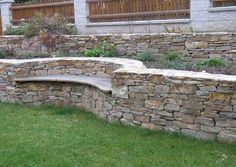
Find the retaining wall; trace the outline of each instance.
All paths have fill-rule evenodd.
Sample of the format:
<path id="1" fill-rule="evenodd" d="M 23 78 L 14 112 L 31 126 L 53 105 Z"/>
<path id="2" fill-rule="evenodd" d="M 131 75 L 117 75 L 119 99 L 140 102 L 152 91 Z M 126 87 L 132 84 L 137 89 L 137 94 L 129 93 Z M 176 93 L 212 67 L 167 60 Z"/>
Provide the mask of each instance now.
<path id="1" fill-rule="evenodd" d="M 204 73 L 168 70 L 148 69 L 143 66 L 141 62 L 126 59 L 86 58 L 56 58 L 52 59 L 14 60 L 0 60 L 0 100 L 7 102 L 17 102 L 36 105 L 45 104 L 74 105 L 84 107 L 100 116 L 110 121 L 119 121 L 131 125 L 137 125 L 146 128 L 180 132 L 184 134 L 199 138 L 208 139 L 217 139 L 222 142 L 236 143 L 236 76 L 218 75 Z M 77 75 L 77 73 L 70 73 L 70 68 L 78 68 L 78 71 L 87 66 L 94 67 L 97 74 L 100 70 L 105 71 L 115 65 L 111 75 L 96 75 L 102 77 L 112 77 L 112 93 L 105 93 L 91 86 L 82 84 L 54 82 L 28 82 L 18 83 L 14 81 L 14 78 L 30 75 L 44 76 L 50 74 L 50 68 L 54 69 L 55 74 L 58 74 L 56 67 L 62 67 L 63 71 L 59 69 L 59 73 L 65 75 Z M 91 75 L 91 72 L 84 72 L 83 75 Z M 41 73 L 45 67 L 49 71 Z M 84 66 L 77 66 L 77 64 L 84 64 Z M 57 64 L 56 66 L 51 64 Z"/>
<path id="2" fill-rule="evenodd" d="M 190 62 L 201 59 L 207 59 L 210 57 L 221 57 L 225 59 L 233 64 L 231 71 L 236 71 L 236 59 L 235 54 L 232 54 L 232 50 L 236 50 L 236 34 L 222 33 L 211 33 L 205 34 L 199 33 L 201 34 L 134 34 L 112 35 L 90 35 L 68 36 L 57 36 L 51 37 L 46 40 L 49 42 L 41 42 L 45 40 L 43 40 L 39 37 L 35 37 L 30 39 L 26 39 L 22 37 L 18 36 L 6 36 L 0 37 L 0 50 L 7 50 L 13 53 L 14 56 L 25 54 L 26 55 L 30 53 L 36 55 L 48 54 L 52 55 L 53 54 L 61 56 L 67 56 L 70 54 L 82 54 L 86 49 L 90 49 L 100 45 L 103 41 L 107 41 L 108 43 L 112 43 L 116 46 L 117 52 L 117 57 L 124 57 L 135 58 L 136 54 L 152 49 L 156 54 L 156 58 L 158 59 L 162 53 L 167 53 L 171 51 L 177 51 L 183 53 Z"/>

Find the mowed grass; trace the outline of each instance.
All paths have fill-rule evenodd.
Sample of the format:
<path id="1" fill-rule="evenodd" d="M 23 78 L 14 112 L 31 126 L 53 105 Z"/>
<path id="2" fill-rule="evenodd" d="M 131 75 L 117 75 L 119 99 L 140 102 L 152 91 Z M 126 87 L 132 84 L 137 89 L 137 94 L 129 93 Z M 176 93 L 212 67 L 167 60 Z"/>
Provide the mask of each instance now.
<path id="1" fill-rule="evenodd" d="M 236 145 L 221 144 L 217 142 L 203 141 L 185 137 L 175 134 L 171 134 L 151 131 L 133 127 L 128 127 L 116 124 L 110 124 L 97 118 L 92 114 L 87 112 L 81 111 L 77 108 L 55 107 L 48 106 L 36 107 L 32 107 L 0 103 L 0 166 L 3 167 L 38 167 L 97 167 L 236 167 Z"/>

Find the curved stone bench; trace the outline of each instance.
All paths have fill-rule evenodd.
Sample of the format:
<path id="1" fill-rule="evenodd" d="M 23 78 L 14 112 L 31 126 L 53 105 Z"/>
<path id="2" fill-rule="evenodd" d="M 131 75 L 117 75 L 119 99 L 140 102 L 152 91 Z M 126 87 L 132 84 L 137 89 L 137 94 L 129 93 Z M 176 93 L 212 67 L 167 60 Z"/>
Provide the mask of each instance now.
<path id="1" fill-rule="evenodd" d="M 197 72 L 192 72 L 172 70 L 147 69 L 141 62 L 127 59 L 105 58 L 54 58 L 50 59 L 16 60 L 0 60 L 0 100 L 7 102 L 17 102 L 27 104 L 46 104 L 73 105 L 83 107 L 110 121 L 120 121 L 127 124 L 141 126 L 147 128 L 179 132 L 193 137 L 208 139 L 217 139 L 222 142 L 236 143 L 236 76 L 219 75 Z"/>
<path id="2" fill-rule="evenodd" d="M 72 83 L 76 83 L 88 85 L 92 86 L 97 88 L 103 92 L 107 93 L 111 93 L 112 89 L 111 80 L 111 78 L 103 78 L 92 76 L 88 76 L 80 75 L 76 76 L 68 75 L 50 75 L 46 76 L 41 76 L 31 77 L 17 78 L 13 79 L 17 82 L 57 82 Z"/>

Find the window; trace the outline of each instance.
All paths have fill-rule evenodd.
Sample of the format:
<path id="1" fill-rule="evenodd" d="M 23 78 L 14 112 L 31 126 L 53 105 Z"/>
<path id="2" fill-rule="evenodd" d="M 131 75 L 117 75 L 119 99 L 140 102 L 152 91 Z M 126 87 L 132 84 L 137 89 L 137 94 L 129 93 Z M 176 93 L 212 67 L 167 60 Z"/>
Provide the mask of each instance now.
<path id="1" fill-rule="evenodd" d="M 212 0 L 213 6 L 214 7 L 223 7 L 236 6 L 236 0 Z"/>

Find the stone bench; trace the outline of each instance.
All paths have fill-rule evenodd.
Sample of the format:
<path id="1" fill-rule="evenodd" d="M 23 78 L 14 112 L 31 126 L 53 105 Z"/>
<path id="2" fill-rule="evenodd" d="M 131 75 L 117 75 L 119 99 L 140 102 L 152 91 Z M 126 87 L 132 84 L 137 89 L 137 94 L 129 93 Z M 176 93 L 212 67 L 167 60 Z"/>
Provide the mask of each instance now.
<path id="1" fill-rule="evenodd" d="M 88 85 L 98 88 L 101 91 L 105 93 L 111 93 L 112 84 L 111 83 L 111 79 L 109 78 L 103 78 L 94 76 L 76 75 L 78 76 L 72 75 L 48 75 L 46 76 L 39 76 L 31 77 L 17 78 L 13 79 L 17 82 L 63 82 L 68 83 L 66 82 L 72 83 L 76 83 Z"/>

